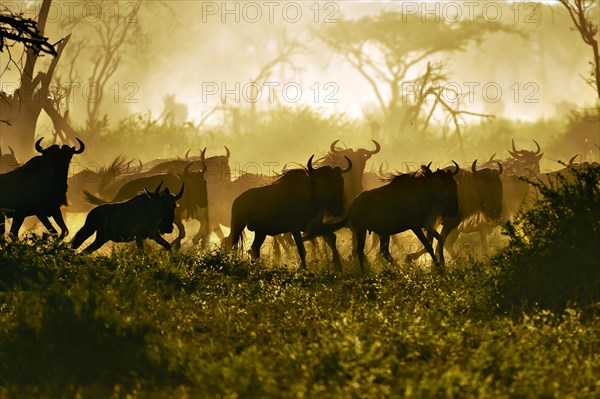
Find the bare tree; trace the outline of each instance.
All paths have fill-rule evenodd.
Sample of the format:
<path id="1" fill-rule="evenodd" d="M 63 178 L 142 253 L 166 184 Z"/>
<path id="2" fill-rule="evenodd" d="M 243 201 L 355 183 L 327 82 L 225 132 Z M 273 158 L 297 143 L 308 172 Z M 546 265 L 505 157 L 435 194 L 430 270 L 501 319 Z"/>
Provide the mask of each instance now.
<path id="1" fill-rule="evenodd" d="M 86 37 L 77 42 L 70 57 L 69 69 L 68 73 L 70 83 L 74 82 L 77 75 L 76 70 L 80 71 L 85 68 L 91 71 L 86 78 L 86 132 L 93 132 L 106 125 L 106 115 L 101 114 L 104 96 L 108 83 L 120 66 L 125 50 L 131 45 L 137 43 L 140 35 L 140 30 L 137 15 L 142 1 L 138 0 L 134 3 L 128 3 L 127 7 L 132 9 L 125 14 L 121 12 L 116 14 L 110 10 L 116 3 L 106 2 L 97 3 L 101 7 L 98 11 L 98 20 L 93 23 L 89 23 L 82 17 L 69 21 L 66 27 L 74 30 Z M 89 65 L 83 67 L 80 63 L 82 59 L 90 60 Z"/>
<path id="2" fill-rule="evenodd" d="M 4 35 L 1 42 L 8 38 L 25 45 L 25 60 L 23 68 L 20 72 L 20 79 L 19 86 L 13 94 L 1 93 L 0 119 L 4 120 L 8 123 L 0 124 L 0 135 L 6 144 L 10 144 L 21 159 L 26 159 L 32 152 L 36 126 L 38 118 L 42 110 L 48 114 L 57 128 L 62 129 L 72 140 L 75 135 L 74 131 L 57 111 L 49 98 L 51 81 L 64 49 L 70 38 L 69 34 L 54 45 L 50 45 L 44 36 L 44 32 L 52 0 L 43 0 L 37 20 L 33 21 L 20 18 L 15 19 L 9 13 L 2 26 Z M 43 53 L 52 54 L 53 58 L 45 71 L 36 71 L 36 62 Z"/>
<path id="3" fill-rule="evenodd" d="M 0 10 L 0 52 L 6 51 L 16 43 L 20 43 L 31 49 L 37 53 L 46 53 L 55 56 L 57 55 L 56 50 L 53 45 L 48 42 L 48 38 L 44 37 L 38 28 L 37 21 L 15 14 L 3 6 Z"/>
<path id="4" fill-rule="evenodd" d="M 589 85 L 594 88 L 597 94 L 600 99 L 600 57 L 598 41 L 596 37 L 598 34 L 598 19 L 594 19 L 594 12 L 596 13 L 595 17 L 598 18 L 600 14 L 600 6 L 597 0 L 560 0 L 560 2 L 567 10 L 577 30 L 578 30 L 584 42 L 592 48 L 593 54 L 592 69 L 589 78 L 584 78 Z"/>

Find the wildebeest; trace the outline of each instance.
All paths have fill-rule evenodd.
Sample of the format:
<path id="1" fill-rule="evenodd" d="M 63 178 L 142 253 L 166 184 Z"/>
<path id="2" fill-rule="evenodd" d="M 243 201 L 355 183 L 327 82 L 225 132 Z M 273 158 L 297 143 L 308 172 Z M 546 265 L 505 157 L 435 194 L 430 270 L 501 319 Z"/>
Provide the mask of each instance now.
<path id="1" fill-rule="evenodd" d="M 462 170 L 453 177 L 457 183 L 459 213 L 453 216 L 449 216 L 443 219 L 441 235 L 445 243 L 445 248 L 451 256 L 455 257 L 454 244 L 460 232 L 479 231 L 484 253 L 487 253 L 487 245 L 488 223 L 497 224 L 502 215 L 503 186 L 500 177 L 503 171 L 502 164 L 498 164 L 499 170 L 488 168 L 477 170 L 477 159 L 471 164 L 471 171 Z M 423 250 L 407 256 L 408 261 L 418 258 L 427 251 Z"/>
<path id="2" fill-rule="evenodd" d="M 363 191 L 363 176 L 366 163 L 372 156 L 380 151 L 381 147 L 377 141 L 372 140 L 375 146 L 375 150 L 369 150 L 362 148 L 355 150 L 351 148 L 344 149 L 336 146 L 339 140 L 336 140 L 330 144 L 330 149 L 326 156 L 317 161 L 317 165 L 339 166 L 344 165 L 346 158 L 350 159 L 353 166 L 352 171 L 344 176 L 344 205 L 348 206 L 354 197 Z"/>
<path id="3" fill-rule="evenodd" d="M 61 206 L 67 204 L 67 182 L 69 166 L 73 155 L 82 153 L 85 148 L 84 142 L 77 138 L 80 149 L 66 145 L 59 146 L 55 144 L 45 149 L 41 147 L 42 137 L 35 144 L 35 149 L 43 155 L 34 157 L 20 167 L 10 172 L 0 175 L 0 211 L 4 214 L 0 219 L 0 236 L 4 236 L 5 226 L 5 216 L 13 219 L 10 234 L 14 237 L 18 237 L 19 230 L 26 217 L 35 215 L 51 233 L 56 234 L 56 231 L 47 217 L 52 217 L 61 229 L 59 239 L 63 238 L 69 233 L 61 212 Z"/>
<path id="4" fill-rule="evenodd" d="M 309 230 L 311 226 L 321 224 L 326 215 L 341 216 L 343 212 L 344 173 L 348 173 L 352 168 L 352 161 L 347 157 L 348 168 L 325 166 L 314 168 L 312 164 L 313 156 L 308 159 L 307 169 L 295 169 L 286 171 L 272 184 L 247 190 L 235 199 L 232 206 L 231 229 L 230 234 L 225 241 L 225 248 L 230 249 L 241 244 L 243 229 L 247 228 L 255 233 L 250 253 L 253 258 L 259 258 L 261 247 L 267 235 L 274 236 L 285 233 L 291 232 L 300 256 L 302 269 L 306 267 L 305 250 L 300 232 Z M 339 264 L 339 257 L 335 244 L 335 234 L 325 236 L 327 242 L 334 252 L 334 263 Z"/>
<path id="5" fill-rule="evenodd" d="M 440 218 L 457 216 L 458 211 L 457 184 L 453 177 L 461 170 L 455 162 L 456 169 L 454 172 L 444 170 L 430 171 L 428 167 L 423 168 L 422 173 L 400 174 L 391 178 L 388 184 L 382 187 L 360 193 L 351 203 L 348 210 L 348 223 L 354 234 L 354 247 L 362 272 L 365 272 L 365 262 L 364 247 L 367 232 L 374 232 L 380 236 L 380 252 L 387 261 L 393 262 L 389 249 L 390 236 L 411 229 L 423 244 L 436 264 L 443 265 L 444 260 L 443 251 L 443 239 L 434 228 L 435 222 Z M 434 253 L 431 241 L 426 238 L 422 230 L 425 229 L 438 240 L 438 250 L 439 262 Z"/>
<path id="6" fill-rule="evenodd" d="M 501 163 L 506 171 L 507 175 L 512 175 L 533 177 L 538 175 L 540 172 L 539 162 L 544 154 L 540 153 L 541 149 L 537 141 L 533 140 L 536 145 L 536 151 L 522 150 L 517 150 L 513 138 L 512 143 L 512 150 L 507 150 L 512 157 Z"/>
<path id="7" fill-rule="evenodd" d="M 205 176 L 207 183 L 231 181 L 231 172 L 229 164 L 230 152 L 229 150 L 225 145 L 226 155 L 206 157 L 206 148 L 202 149 L 200 157 L 187 157 L 184 159 L 176 159 L 163 162 L 156 165 L 149 170 L 149 174 L 166 173 L 164 172 L 181 173 L 192 162 L 191 170 L 194 170 L 202 165 L 205 165 Z"/>
<path id="8" fill-rule="evenodd" d="M 178 229 L 178 237 L 170 244 L 175 248 L 179 248 L 181 242 L 185 236 L 186 232 L 182 221 L 192 218 L 198 219 L 199 208 L 207 208 L 207 194 L 206 181 L 204 177 L 204 169 L 193 171 L 189 171 L 190 163 L 181 175 L 170 173 L 154 175 L 140 178 L 127 182 L 117 193 L 111 201 L 107 201 L 99 198 L 88 192 L 83 191 L 89 202 L 97 205 L 124 201 L 132 198 L 142 191 L 147 187 L 153 187 L 163 182 L 165 187 L 174 192 L 185 183 L 186 189 L 184 194 L 179 203 L 180 206 L 176 208 L 174 222 Z"/>
<path id="9" fill-rule="evenodd" d="M 101 205 L 91 210 L 88 214 L 84 225 L 76 234 L 72 242 L 72 249 L 78 249 L 83 242 L 96 232 L 95 241 L 87 247 L 84 252 L 90 253 L 98 249 L 108 241 L 121 242 L 136 241 L 138 247 L 142 247 L 142 240 L 148 238 L 153 240 L 168 250 L 172 247 L 160 234 L 172 233 L 177 201 L 183 197 L 185 183 L 181 185 L 181 189 L 177 195 L 171 194 L 168 187 L 162 192 L 160 192 L 162 181 L 153 194 L 144 189 L 144 192 L 125 202 L 106 204 Z"/>
<path id="10" fill-rule="evenodd" d="M 10 171 L 14 170 L 20 165 L 15 156 L 14 150 L 10 146 L 8 147 L 10 152 L 9 154 L 3 154 L 0 145 L 0 173 L 6 173 Z"/>
<path id="11" fill-rule="evenodd" d="M 67 211 L 71 213 L 89 212 L 92 208 L 91 204 L 85 200 L 85 196 L 81 195 L 84 190 L 90 192 L 95 195 L 99 195 L 103 188 L 109 185 L 128 173 L 130 161 L 128 161 L 124 155 L 119 155 L 106 167 L 102 166 L 95 169 L 88 167 L 72 176 L 69 180 L 68 192 L 69 204 Z"/>

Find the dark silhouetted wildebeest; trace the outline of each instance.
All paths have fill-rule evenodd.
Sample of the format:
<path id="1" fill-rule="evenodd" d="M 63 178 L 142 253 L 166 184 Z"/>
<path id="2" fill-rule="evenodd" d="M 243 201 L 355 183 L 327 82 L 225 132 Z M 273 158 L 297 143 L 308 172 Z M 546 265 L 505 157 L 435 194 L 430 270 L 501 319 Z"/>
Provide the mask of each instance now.
<path id="1" fill-rule="evenodd" d="M 0 212 L 4 213 L 0 220 L 0 236 L 4 236 L 5 226 L 5 217 L 13 218 L 10 234 L 14 237 L 18 237 L 19 230 L 25 218 L 29 216 L 36 216 L 51 233 L 56 234 L 55 230 L 48 218 L 52 217 L 61 229 L 59 239 L 64 238 L 68 233 L 60 208 L 67 203 L 67 181 L 70 162 L 74 154 L 81 154 L 85 148 L 84 143 L 78 139 L 79 149 L 66 145 L 53 145 L 45 149 L 41 147 L 42 137 L 35 144 L 35 148 L 41 155 L 33 158 L 20 167 L 10 172 L 0 175 Z"/>
<path id="2" fill-rule="evenodd" d="M 443 239 L 434 228 L 436 221 L 440 218 L 456 216 L 458 212 L 457 184 L 453 177 L 460 171 L 459 165 L 455 164 L 456 168 L 455 172 L 442 170 L 431 172 L 428 167 L 424 167 L 421 173 L 400 174 L 391 178 L 388 184 L 382 187 L 360 193 L 351 203 L 348 210 L 348 223 L 354 234 L 354 247 L 362 272 L 365 272 L 365 261 L 364 248 L 367 231 L 378 234 L 380 238 L 380 252 L 387 261 L 393 262 L 389 249 L 390 236 L 411 229 L 423 244 L 436 264 L 443 265 Z M 438 240 L 438 250 L 439 262 L 434 253 L 432 244 L 423 233 L 423 228 Z"/>
<path id="3" fill-rule="evenodd" d="M 441 221 L 443 226 L 441 233 L 446 249 L 451 256 L 455 257 L 454 244 L 460 232 L 479 232 L 484 254 L 488 251 L 487 238 L 490 225 L 494 226 L 498 224 L 502 215 L 503 187 L 501 177 L 503 170 L 500 162 L 498 170 L 487 168 L 477 170 L 477 159 L 471 164 L 471 171 L 463 170 L 453 177 L 457 181 L 459 213 L 454 216 L 448 216 Z M 412 260 L 417 258 L 427 251 L 423 248 L 421 251 L 408 255 L 407 259 Z"/>
<path id="4" fill-rule="evenodd" d="M 299 252 L 302 268 L 306 267 L 304 246 L 300 232 L 309 230 L 314 225 L 320 225 L 326 216 L 341 216 L 343 212 L 343 199 L 344 185 L 343 174 L 352 170 L 352 161 L 347 158 L 348 168 L 325 166 L 313 168 L 312 162 L 314 155 L 309 158 L 307 169 L 296 169 L 286 171 L 272 184 L 247 190 L 235 199 L 232 206 L 231 231 L 225 245 L 226 249 L 240 245 L 243 231 L 246 227 L 255 234 L 250 253 L 253 258 L 259 258 L 261 247 L 267 235 L 272 236 L 291 232 Z M 335 237 L 333 233 L 324 237 L 334 253 L 334 263 L 339 264 L 339 255 L 335 246 Z"/>
<path id="5" fill-rule="evenodd" d="M 186 189 L 184 194 L 180 201 L 175 214 L 174 222 L 178 229 L 178 237 L 171 243 L 174 248 L 178 248 L 186 234 L 182 220 L 192 219 L 197 219 L 201 208 L 207 208 L 207 190 L 206 181 L 204 177 L 204 169 L 189 172 L 190 164 L 188 166 L 181 175 L 170 173 L 154 175 L 129 181 L 118 191 L 111 201 L 107 201 L 99 198 L 88 192 L 83 191 L 89 202 L 97 205 L 109 203 L 120 202 L 130 199 L 137 195 L 147 187 L 153 187 L 162 182 L 166 188 L 174 192 L 185 183 Z"/>
<path id="6" fill-rule="evenodd" d="M 78 249 L 83 242 L 95 233 L 96 235 L 94 242 L 87 247 L 84 252 L 90 253 L 98 249 L 108 241 L 119 242 L 136 241 L 137 245 L 141 248 L 143 239 L 151 239 L 170 251 L 171 245 L 160 235 L 172 233 L 177 203 L 184 193 L 184 183 L 177 195 L 171 194 L 168 188 L 160 193 L 161 182 L 155 192 L 151 193 L 146 190 L 142 193 L 127 201 L 118 203 L 103 204 L 93 209 L 88 213 L 84 225 L 76 234 L 72 242 L 72 249 Z"/>

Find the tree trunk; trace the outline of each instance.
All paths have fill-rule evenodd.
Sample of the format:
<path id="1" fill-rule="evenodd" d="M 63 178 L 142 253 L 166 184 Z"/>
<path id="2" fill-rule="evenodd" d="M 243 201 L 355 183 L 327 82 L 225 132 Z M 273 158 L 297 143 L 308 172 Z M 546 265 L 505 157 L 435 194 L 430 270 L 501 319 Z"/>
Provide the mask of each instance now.
<path id="1" fill-rule="evenodd" d="M 9 100 L 7 104 L 3 104 L 3 115 L 2 119 L 6 119 L 10 124 L 1 124 L 0 129 L 0 136 L 4 145 L 10 145 L 15 151 L 18 160 L 22 162 L 30 158 L 33 151 L 33 145 L 37 120 L 42 109 L 44 99 L 40 96 L 44 94 L 44 91 L 37 91 L 36 86 L 41 82 L 37 76 L 34 78 L 35 65 L 37 61 L 38 55 L 32 48 L 26 49 L 26 59 L 25 66 L 22 73 L 20 86 L 12 97 L 7 97 Z M 43 0 L 38 19 L 37 25 L 41 35 L 43 35 L 50 7 L 52 0 Z"/>

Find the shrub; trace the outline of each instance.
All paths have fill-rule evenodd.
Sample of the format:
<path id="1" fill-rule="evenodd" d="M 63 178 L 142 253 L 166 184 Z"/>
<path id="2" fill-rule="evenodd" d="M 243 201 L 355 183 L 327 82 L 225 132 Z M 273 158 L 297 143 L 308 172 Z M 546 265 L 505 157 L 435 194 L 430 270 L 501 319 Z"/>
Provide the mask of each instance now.
<path id="1" fill-rule="evenodd" d="M 523 302 L 530 304 L 538 303 L 540 307 L 558 310 L 563 309 L 570 302 L 586 305 L 600 300 L 600 165 L 595 164 L 575 169 L 568 175 L 559 175 L 555 181 L 545 184 L 531 182 L 539 190 L 541 197 L 530 209 L 521 211 L 513 221 L 505 225 L 504 232 L 509 238 L 509 244 L 492 258 L 492 265 L 496 266 L 500 274 L 500 287 L 501 301 L 504 306 L 510 306 Z"/>

